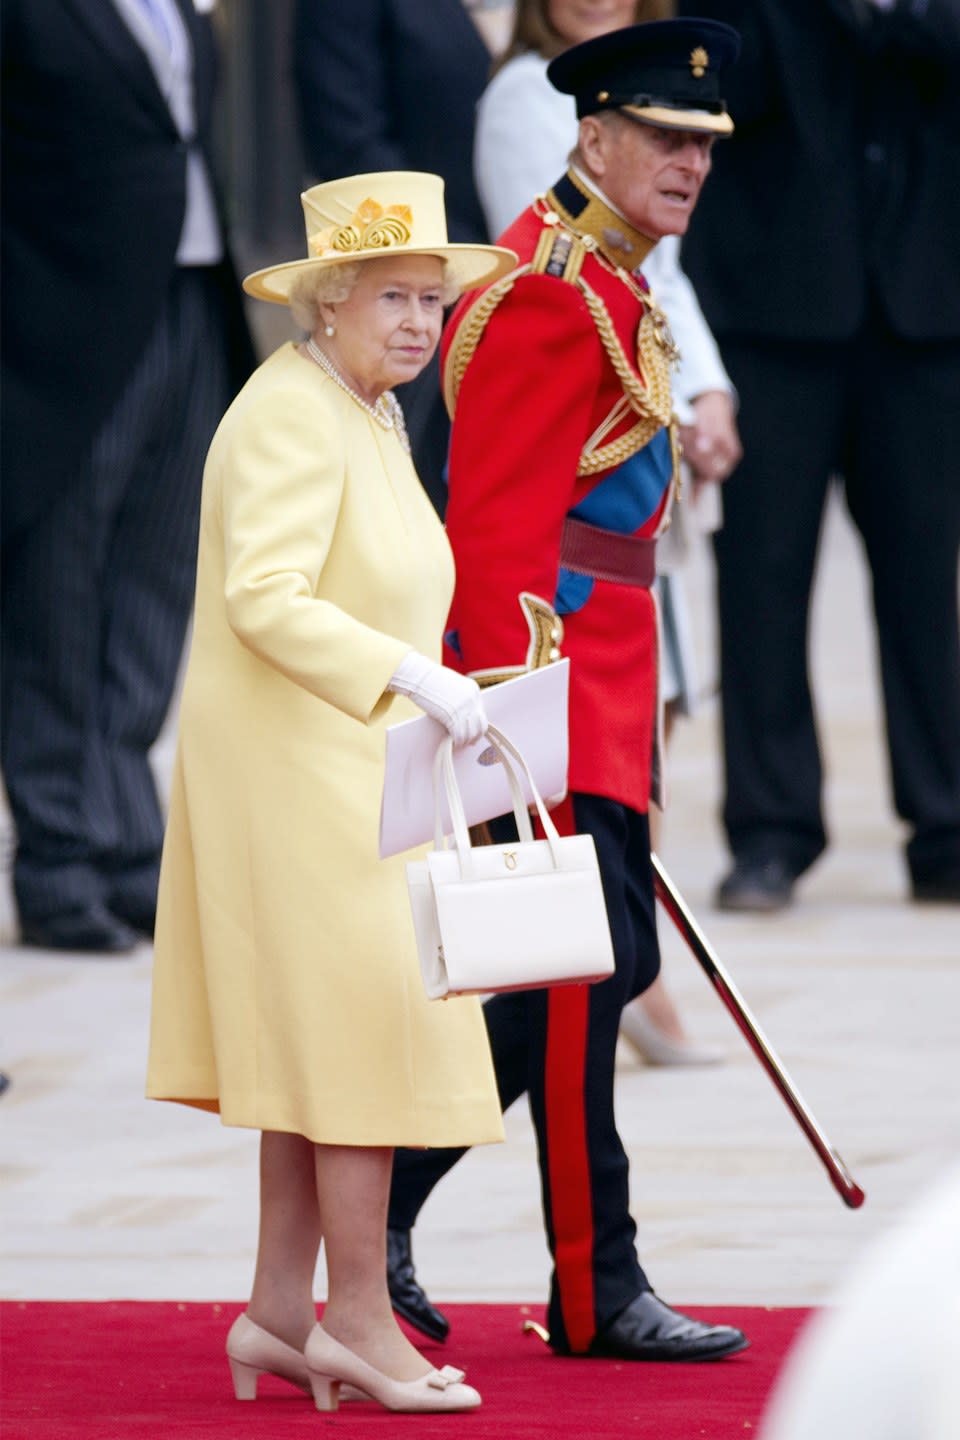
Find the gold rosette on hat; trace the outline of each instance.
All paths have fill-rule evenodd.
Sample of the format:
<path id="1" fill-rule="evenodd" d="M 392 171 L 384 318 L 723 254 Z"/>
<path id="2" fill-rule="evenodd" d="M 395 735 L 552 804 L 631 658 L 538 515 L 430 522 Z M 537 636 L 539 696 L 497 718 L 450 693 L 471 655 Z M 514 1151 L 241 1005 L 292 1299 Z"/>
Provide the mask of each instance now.
<path id="1" fill-rule="evenodd" d="M 403 204 L 395 204 L 384 207 L 368 196 L 361 204 L 347 223 L 337 226 L 330 226 L 314 235 L 309 242 L 310 252 L 319 257 L 332 253 L 347 254 L 363 250 L 387 248 L 391 246 L 407 244 L 411 240 L 413 217 L 411 206 Z"/>

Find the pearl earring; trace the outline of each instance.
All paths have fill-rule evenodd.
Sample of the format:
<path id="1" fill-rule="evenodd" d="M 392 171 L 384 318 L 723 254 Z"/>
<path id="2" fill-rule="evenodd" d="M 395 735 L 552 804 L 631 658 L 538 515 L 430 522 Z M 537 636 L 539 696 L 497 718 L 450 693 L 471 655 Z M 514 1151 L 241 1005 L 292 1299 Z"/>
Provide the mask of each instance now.
<path id="1" fill-rule="evenodd" d="M 331 324 L 327 324 L 325 327 L 325 334 L 328 338 L 332 338 L 335 334 L 335 327 Z"/>

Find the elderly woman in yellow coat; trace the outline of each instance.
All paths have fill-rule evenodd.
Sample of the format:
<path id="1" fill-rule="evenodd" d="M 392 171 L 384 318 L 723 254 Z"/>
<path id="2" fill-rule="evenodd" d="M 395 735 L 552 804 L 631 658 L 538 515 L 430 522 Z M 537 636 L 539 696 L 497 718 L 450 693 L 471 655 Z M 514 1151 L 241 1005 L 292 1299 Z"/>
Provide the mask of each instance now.
<path id="1" fill-rule="evenodd" d="M 259 1373 L 274 1372 L 312 1392 L 318 1409 L 335 1409 L 343 1381 L 395 1410 L 462 1410 L 481 1399 L 452 1366 L 434 1370 L 395 1323 L 386 1288 L 385 1229 L 393 1146 L 467 1145 L 502 1138 L 501 1121 L 482 1015 L 474 999 L 428 1002 L 420 980 L 402 858 L 377 858 L 385 727 L 423 710 L 441 721 L 458 744 L 476 738 L 487 724 L 475 683 L 438 663 L 454 575 L 447 541 L 410 462 L 400 407 L 389 387 L 418 375 L 436 350 L 444 307 L 460 290 L 504 273 L 516 260 L 509 250 L 447 243 L 440 179 L 401 171 L 317 185 L 303 195 L 309 258 L 261 270 L 244 282 L 250 294 L 290 305 L 309 337 L 283 346 L 262 364 L 228 410 L 211 445 L 204 476 L 194 631 L 180 714 L 180 732 L 158 902 L 148 1095 L 218 1112 L 223 1123 L 261 1130 L 259 1245 L 251 1300 L 226 1340 L 237 1398 L 254 1398 Z M 322 1238 L 329 1284 L 322 1326 L 317 1324 L 312 1284 Z"/>

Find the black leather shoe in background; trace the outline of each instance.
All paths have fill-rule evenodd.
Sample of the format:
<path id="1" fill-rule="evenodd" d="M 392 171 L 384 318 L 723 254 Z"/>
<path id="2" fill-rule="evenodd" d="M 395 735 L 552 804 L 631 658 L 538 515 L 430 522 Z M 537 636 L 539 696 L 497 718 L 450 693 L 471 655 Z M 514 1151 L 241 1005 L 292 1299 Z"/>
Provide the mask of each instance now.
<path id="1" fill-rule="evenodd" d="M 771 913 L 785 908 L 791 902 L 795 876 L 785 862 L 777 857 L 761 858 L 743 858 L 736 859 L 733 868 L 718 887 L 715 898 L 717 908 L 728 911 L 762 913 Z"/>
<path id="2" fill-rule="evenodd" d="M 955 904 L 960 903 L 960 868 L 913 877 L 911 889 L 912 898 L 915 902 L 932 903 L 946 903 Z"/>
<path id="3" fill-rule="evenodd" d="M 130 927 L 100 904 L 93 904 L 88 907 L 38 919 L 20 918 L 20 943 L 47 949 L 118 954 L 134 950 L 139 938 Z"/>
<path id="4" fill-rule="evenodd" d="M 387 1278 L 390 1297 L 393 1308 L 401 1317 L 430 1338 L 437 1341 L 445 1340 L 449 1332 L 449 1323 L 444 1315 L 432 1305 L 416 1278 L 412 1257 L 410 1231 L 387 1229 Z"/>
<path id="5" fill-rule="evenodd" d="M 158 870 L 151 870 L 138 873 L 135 877 L 116 877 L 111 884 L 108 893 L 108 903 L 111 911 L 135 930 L 149 936 L 154 934 L 158 884 Z"/>
<path id="6" fill-rule="evenodd" d="M 695 1320 L 672 1309 L 650 1290 L 638 1295 L 594 1337 L 588 1352 L 589 1356 L 630 1360 L 695 1362 L 722 1358 L 744 1350 L 750 1343 L 740 1330 L 730 1326 L 709 1324 Z"/>

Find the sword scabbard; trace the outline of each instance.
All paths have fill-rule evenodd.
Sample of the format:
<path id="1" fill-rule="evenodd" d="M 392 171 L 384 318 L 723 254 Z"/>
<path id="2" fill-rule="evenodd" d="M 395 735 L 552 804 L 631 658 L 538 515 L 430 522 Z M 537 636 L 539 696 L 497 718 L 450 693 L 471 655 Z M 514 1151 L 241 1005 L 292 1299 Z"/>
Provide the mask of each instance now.
<path id="1" fill-rule="evenodd" d="M 832 1184 L 847 1206 L 858 1209 L 865 1201 L 865 1193 L 855 1181 L 838 1153 L 831 1144 L 792 1082 L 786 1070 L 736 986 L 732 978 L 721 963 L 657 855 L 652 852 L 651 857 L 657 897 L 694 956 L 789 1109 L 826 1170 Z"/>

